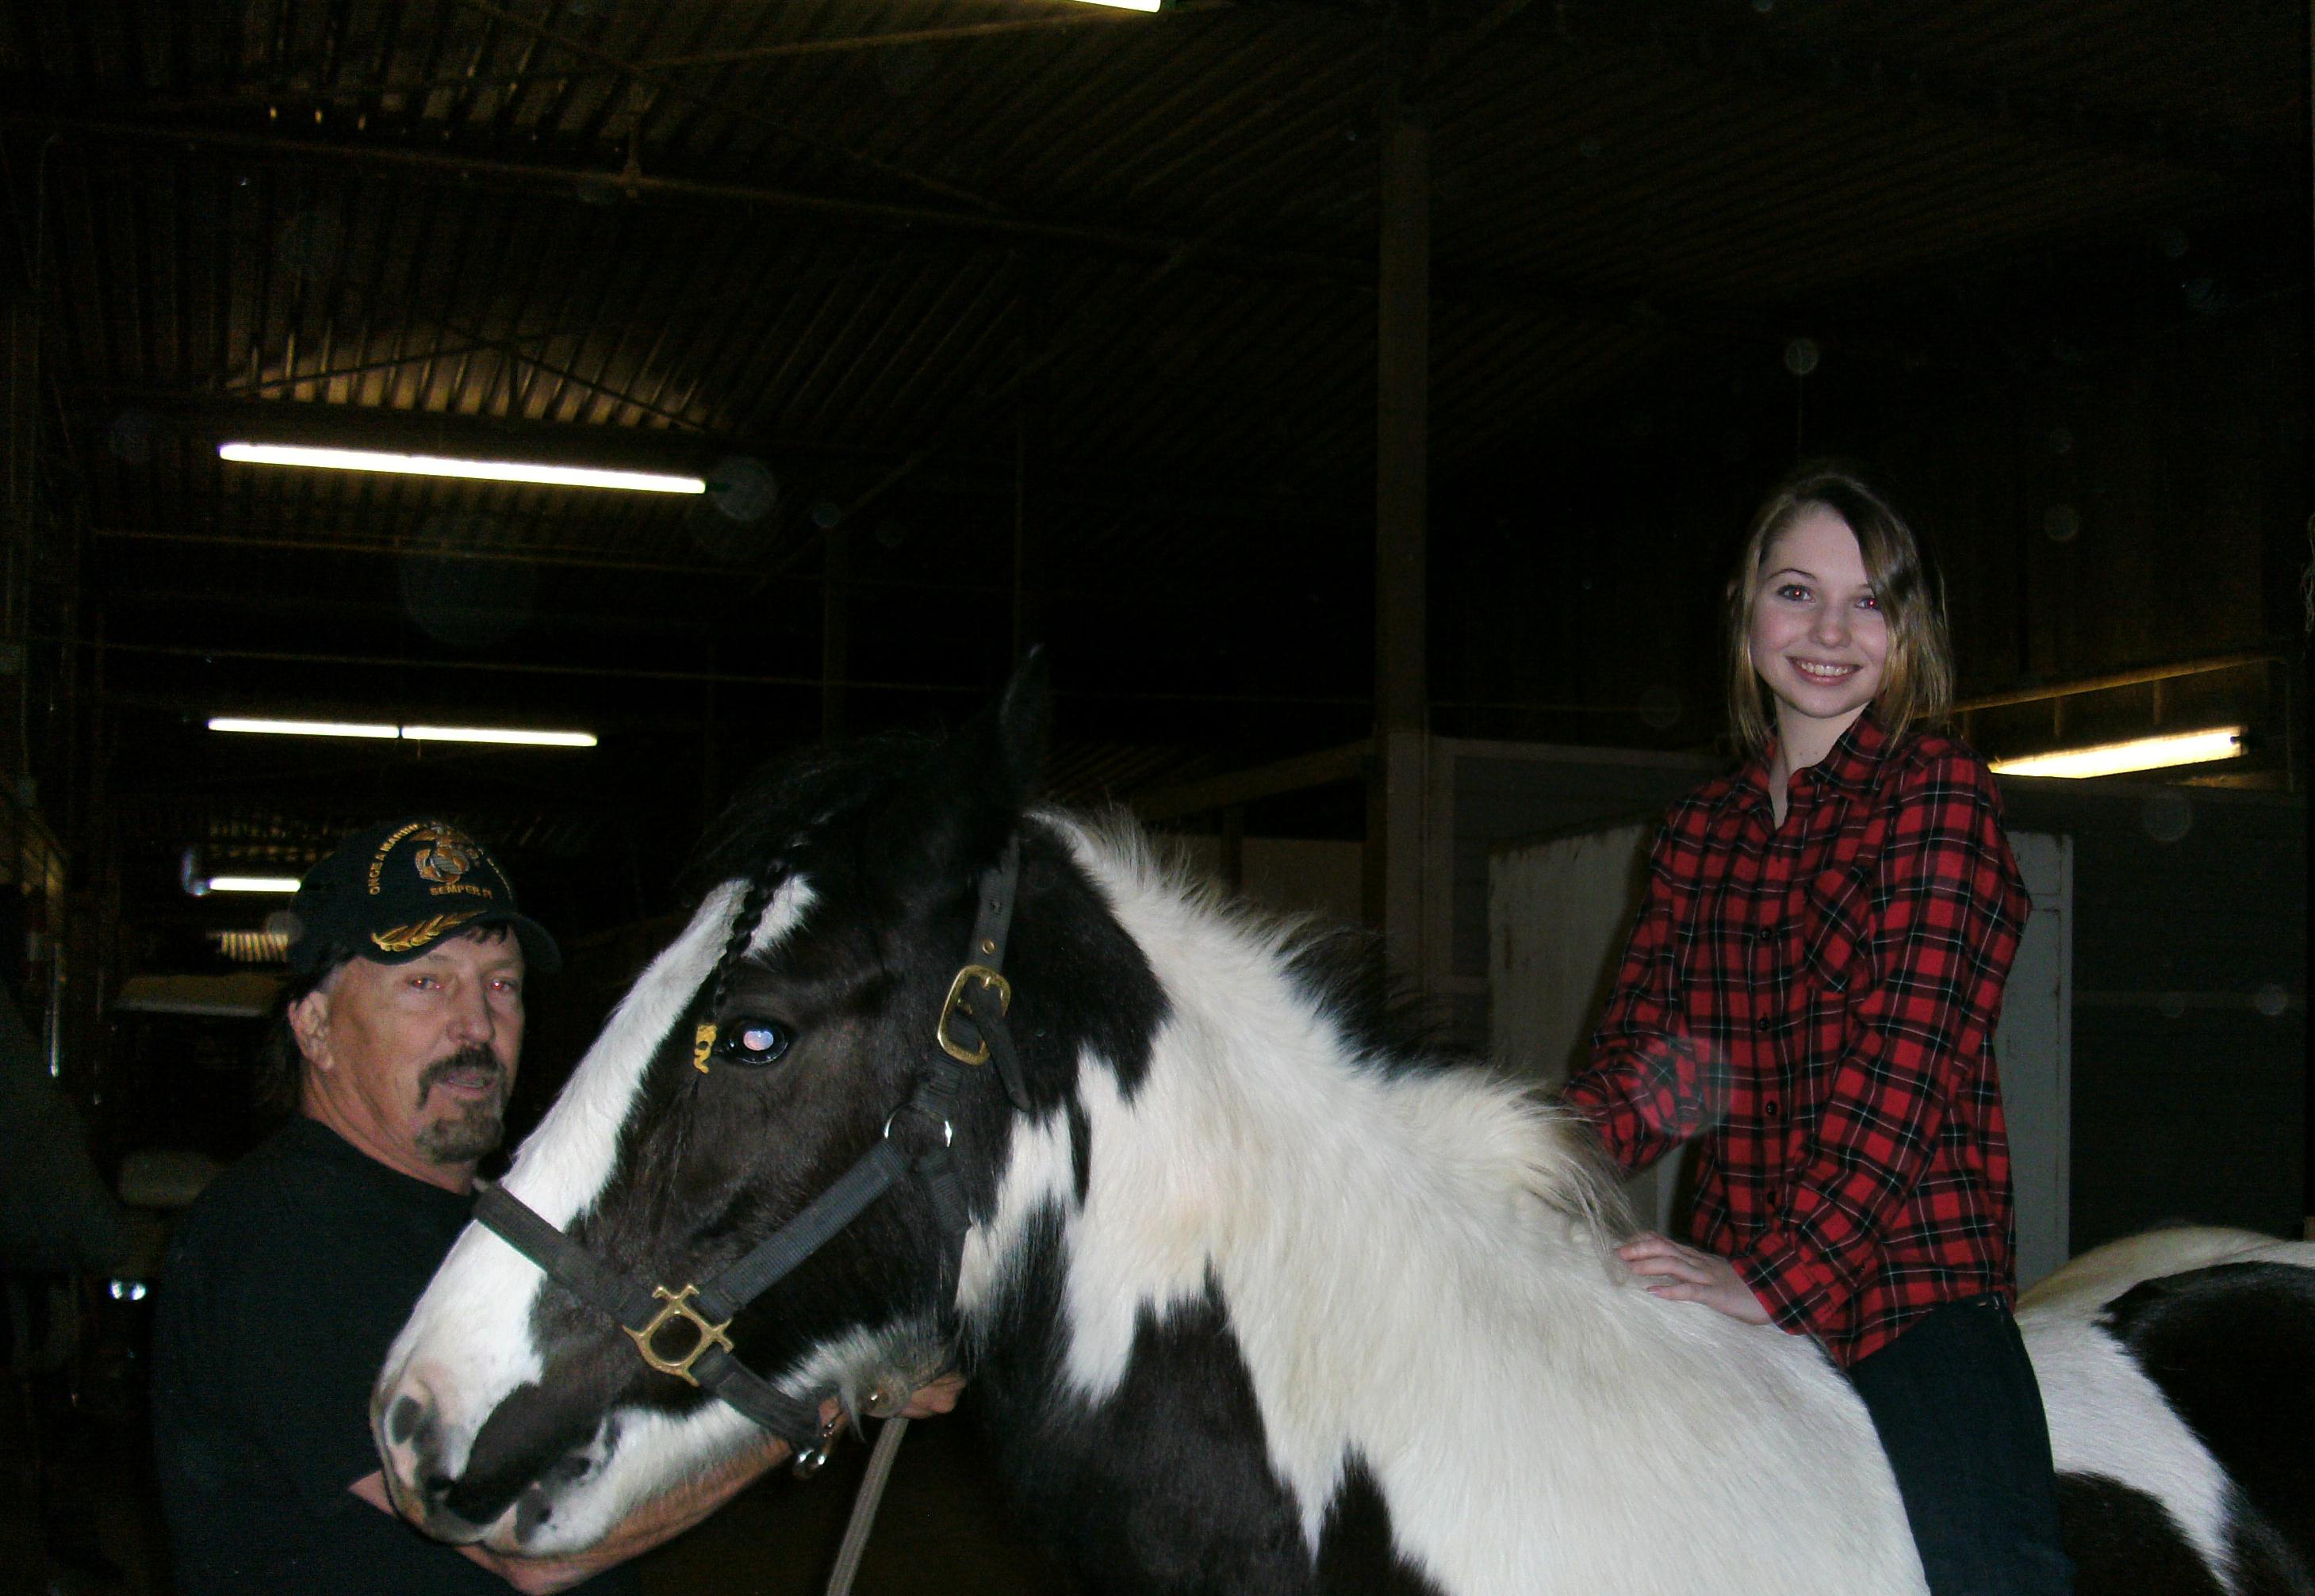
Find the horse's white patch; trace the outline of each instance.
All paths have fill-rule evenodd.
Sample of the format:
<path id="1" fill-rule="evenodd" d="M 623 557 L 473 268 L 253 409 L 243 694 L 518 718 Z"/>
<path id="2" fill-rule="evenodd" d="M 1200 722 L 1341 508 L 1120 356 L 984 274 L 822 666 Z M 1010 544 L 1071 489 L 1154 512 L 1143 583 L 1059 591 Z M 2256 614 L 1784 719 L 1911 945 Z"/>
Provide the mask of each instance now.
<path id="1" fill-rule="evenodd" d="M 680 1417 L 654 1409 L 619 1408 L 605 1422 L 617 1430 L 607 1448 L 601 1430 L 590 1450 L 599 1468 L 555 1494 L 550 1519 L 525 1543 L 513 1537 L 517 1509 L 510 1508 L 484 1538 L 483 1545 L 508 1554 L 537 1556 L 569 1555 L 595 1546 L 643 1503 L 682 1479 L 707 1474 L 722 1462 L 764 1443 L 763 1433 L 746 1417 L 722 1402 L 710 1402 Z"/>
<path id="2" fill-rule="evenodd" d="M 1607 1199 L 1566 1126 L 1513 1087 L 1462 1071 L 1392 1074 L 1363 1066 L 1333 1019 L 1288 979 L 1284 934 L 1224 912 L 1168 878 L 1133 844 L 1051 817 L 1150 961 L 1171 1006 L 1147 1075 L 1129 1103 L 1106 1061 L 1087 1057 L 1078 1086 L 1093 1139 L 1088 1193 L 1075 1203 L 1065 1118 L 1017 1126 L 994 1221 L 971 1241 L 958 1300 L 969 1321 L 998 1286 L 1029 1213 L 1056 1202 L 1066 1216 L 1068 1379 L 1078 1394 L 1098 1401 L 1123 1379 L 1140 1313 L 1159 1317 L 1218 1281 L 1259 1404 L 1273 1466 L 1295 1493 L 1312 1546 L 1347 1461 L 1361 1456 L 1385 1491 L 1400 1553 L 1448 1591 L 1661 1592 L 1713 1568 L 1725 1592 L 1919 1592 L 1920 1578 L 1897 1497 L 1860 1403 L 1811 1344 L 1643 1293 L 1604 1263 L 1591 1217 Z"/>
<path id="3" fill-rule="evenodd" d="M 999 1181 L 994 1214 L 968 1232 L 961 1254 L 956 1303 L 968 1326 L 1005 1286 L 1007 1271 L 1020 1265 L 1024 1232 L 1034 1211 L 1050 1202 L 1066 1212 L 1074 1206 L 1069 1126 L 1066 1114 L 1058 1110 L 1034 1123 L 1016 1120 L 1012 1130 L 1007 1166 Z"/>
<path id="4" fill-rule="evenodd" d="M 2151 1279 L 2225 1264 L 2273 1263 L 2315 1269 L 2315 1244 L 2286 1241 L 2231 1228 L 2180 1226 L 2151 1231 L 2107 1244 L 2074 1260 L 2037 1284 L 2020 1299 L 2020 1317 L 2062 1311 L 2089 1317 L 2134 1286 Z"/>
<path id="5" fill-rule="evenodd" d="M 2226 1542 L 2228 1481 L 2223 1471 L 2124 1347 L 2098 1325 L 2072 1312 L 2028 1312 L 2019 1318 L 2042 1393 L 2056 1469 L 2101 1476 L 2144 1493 L 2162 1504 L 2202 1559 L 2231 1592 Z"/>
<path id="6" fill-rule="evenodd" d="M 2124 1347 L 2096 1322 L 2108 1303 L 2146 1281 L 2218 1265 L 2257 1262 L 2315 1269 L 2315 1244 L 2291 1242 L 2231 1229 L 2183 1227 L 2154 1231 L 2107 1245 L 2074 1261 L 2035 1288 L 2021 1301 L 2018 1318 L 2041 1387 L 2057 1469 L 2108 1478 L 2155 1498 L 2225 1589 L 2237 1589 L 2228 1546 L 2231 1486 L 2222 1468 Z"/>
<path id="7" fill-rule="evenodd" d="M 619 1133 L 636 1099 L 645 1069 L 714 967 L 741 888 L 732 882 L 712 892 L 680 936 L 655 958 L 623 1000 L 546 1116 L 517 1154 L 504 1183 L 508 1189 L 557 1228 L 565 1228 L 599 1196 L 616 1162 Z M 541 1358 L 529 1335 L 529 1316 L 545 1276 L 495 1233 L 477 1224 L 468 1226 L 453 1246 L 389 1352 L 377 1402 L 381 1414 L 405 1391 L 424 1402 L 435 1416 L 441 1451 L 435 1463 L 454 1473 L 462 1469 L 478 1424 L 510 1392 L 542 1374 Z M 812 900 L 810 886 L 798 877 L 784 883 L 768 903 L 749 950 L 758 953 L 795 926 Z M 389 1462 L 407 1479 L 415 1461 L 407 1444 L 388 1447 Z M 611 1473 L 634 1478 L 623 1447 Z"/>

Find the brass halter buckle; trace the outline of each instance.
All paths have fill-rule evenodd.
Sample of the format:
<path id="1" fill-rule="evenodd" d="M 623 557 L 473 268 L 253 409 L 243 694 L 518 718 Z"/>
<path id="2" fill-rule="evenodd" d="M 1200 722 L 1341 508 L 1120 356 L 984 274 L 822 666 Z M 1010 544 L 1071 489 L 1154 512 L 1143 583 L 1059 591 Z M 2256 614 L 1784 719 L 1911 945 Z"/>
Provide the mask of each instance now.
<path id="1" fill-rule="evenodd" d="M 666 1303 L 644 1328 L 638 1330 L 622 1326 L 634 1342 L 643 1361 L 654 1370 L 681 1378 L 696 1387 L 699 1383 L 689 1369 L 710 1345 L 719 1345 L 728 1353 L 733 1349 L 725 1334 L 731 1320 L 719 1325 L 709 1323 L 689 1302 L 698 1288 L 689 1283 L 679 1293 L 670 1292 L 663 1286 L 654 1287 L 653 1295 Z M 656 1335 L 672 1319 L 685 1320 L 697 1332 L 696 1343 L 682 1359 L 671 1361 L 657 1353 L 652 1343 Z"/>
<path id="2" fill-rule="evenodd" d="M 977 983 L 981 989 L 996 992 L 1000 1015 L 1009 1011 L 1011 986 L 1005 977 L 993 969 L 977 964 L 967 964 L 959 970 L 945 999 L 936 1026 L 936 1041 L 945 1052 L 956 1060 L 968 1065 L 984 1065 L 991 1056 L 985 1036 L 975 1048 L 968 1049 L 952 1033 L 952 1020 L 960 1008 L 969 983 Z"/>

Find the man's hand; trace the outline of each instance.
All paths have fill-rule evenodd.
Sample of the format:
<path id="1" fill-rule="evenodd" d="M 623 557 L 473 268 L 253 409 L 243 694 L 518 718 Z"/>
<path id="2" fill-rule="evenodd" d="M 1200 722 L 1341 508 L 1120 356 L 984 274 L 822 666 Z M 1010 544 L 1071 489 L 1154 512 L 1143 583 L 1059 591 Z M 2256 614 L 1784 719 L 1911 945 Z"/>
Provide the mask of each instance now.
<path id="1" fill-rule="evenodd" d="M 533 1557 L 495 1552 L 475 1544 L 450 1547 L 498 1575 L 528 1596 L 553 1596 L 648 1550 L 696 1525 L 789 1454 L 787 1443 L 773 1440 L 728 1460 L 713 1471 L 683 1483 L 640 1505 L 594 1547 L 569 1556 Z M 394 1512 L 379 1472 L 372 1472 L 349 1486 L 353 1494 L 389 1514 Z"/>
<path id="2" fill-rule="evenodd" d="M 909 1402 L 901 1411 L 901 1415 L 912 1419 L 919 1419 L 952 1412 L 966 1382 L 962 1374 L 951 1371 L 914 1393 Z"/>
<path id="3" fill-rule="evenodd" d="M 1672 1300 L 1699 1302 L 1745 1324 L 1764 1326 L 1770 1322 L 1769 1313 L 1726 1258 L 1679 1245 L 1655 1233 L 1645 1233 L 1619 1248 L 1619 1255 L 1636 1274 L 1648 1279 L 1647 1290 L 1654 1295 Z"/>
<path id="4" fill-rule="evenodd" d="M 452 1548 L 501 1577 L 527 1596 L 553 1596 L 658 1546 L 698 1523 L 791 1453 L 785 1441 L 770 1440 L 725 1462 L 713 1471 L 680 1484 L 639 1506 L 591 1548 L 564 1556 L 528 1557 L 495 1552 L 472 1544 Z M 952 1411 L 964 1385 L 963 1376 L 951 1372 L 915 1393 L 902 1413 L 919 1419 Z M 350 1485 L 351 1493 L 387 1513 L 395 1512 L 380 1472 L 372 1472 Z M 831 1401 L 822 1406 L 822 1422 L 833 1422 L 840 1414 Z"/>

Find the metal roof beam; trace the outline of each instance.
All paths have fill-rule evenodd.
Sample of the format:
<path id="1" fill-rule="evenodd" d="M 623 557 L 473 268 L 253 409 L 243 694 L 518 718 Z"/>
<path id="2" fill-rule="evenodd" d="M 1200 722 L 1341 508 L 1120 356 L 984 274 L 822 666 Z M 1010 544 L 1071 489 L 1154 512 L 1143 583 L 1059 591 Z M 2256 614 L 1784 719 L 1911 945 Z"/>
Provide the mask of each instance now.
<path id="1" fill-rule="evenodd" d="M 1738 16 L 1721 0 L 1610 0 L 1585 5 L 1563 0 L 1551 9 L 1551 29 L 1561 44 L 1578 49 L 1649 49 L 1672 65 L 1761 84 L 1776 90 L 1924 106 L 1996 123 L 2015 133 L 2106 154 L 2186 167 L 2231 180 L 2304 191 L 2304 146 L 2284 139 L 2266 146 L 2214 125 L 2105 109 L 2071 98 L 1929 66 L 1860 41 L 1853 47 L 1779 36 L 1774 23 L 1760 16 Z M 1525 8 L 1527 0 L 1507 0 L 1465 36 L 1444 38 L 1439 72 L 1456 70 L 1472 58 L 1471 46 Z"/>
<path id="2" fill-rule="evenodd" d="M 1362 294 L 1375 291 L 1378 270 L 1374 259 L 1232 244 L 1226 241 L 809 193 L 726 181 L 625 173 L 386 145 L 324 142 L 182 124 L 158 125 L 10 110 L 0 113 L 0 125 L 58 130 L 98 138 L 163 142 L 224 150 L 264 160 L 359 164 L 563 191 L 601 190 L 710 204 L 737 204 L 857 223 L 916 235 L 936 232 L 1013 244 L 1042 244 L 1110 258 L 1152 262 L 1166 272 L 1193 264 L 1223 275 L 1261 279 L 1335 283 Z M 1775 347 L 1789 334 L 1782 322 L 1753 324 L 1719 313 L 1573 292 L 1530 279 L 1447 270 L 1434 273 L 1432 293 L 1436 302 L 1495 305 L 1591 323 L 1686 332 Z M 1911 362 L 1929 359 L 1928 350 L 1870 350 Z"/>

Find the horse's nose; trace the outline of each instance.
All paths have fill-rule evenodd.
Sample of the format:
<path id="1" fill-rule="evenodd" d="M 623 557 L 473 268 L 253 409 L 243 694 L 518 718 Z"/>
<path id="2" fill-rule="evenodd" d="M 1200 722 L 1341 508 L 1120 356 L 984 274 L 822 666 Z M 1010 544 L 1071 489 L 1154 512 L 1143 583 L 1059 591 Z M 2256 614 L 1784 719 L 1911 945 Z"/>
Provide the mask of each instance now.
<path id="1" fill-rule="evenodd" d="M 437 1403 L 421 1382 L 410 1379 L 382 1401 L 377 1413 L 376 1428 L 391 1494 L 397 1508 L 431 1535 L 448 1541 L 477 1539 L 484 1530 L 450 1506 L 450 1498 L 459 1481 L 445 1455 L 444 1429 Z"/>
<path id="2" fill-rule="evenodd" d="M 413 1395 L 404 1392 L 392 1403 L 387 1413 L 385 1428 L 388 1442 L 397 1446 L 412 1443 L 422 1426 L 430 1422 L 428 1405 Z"/>

